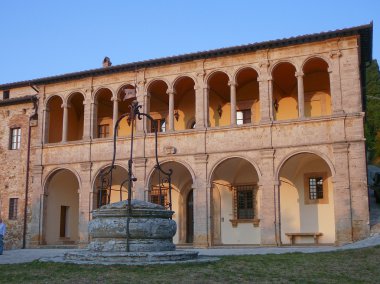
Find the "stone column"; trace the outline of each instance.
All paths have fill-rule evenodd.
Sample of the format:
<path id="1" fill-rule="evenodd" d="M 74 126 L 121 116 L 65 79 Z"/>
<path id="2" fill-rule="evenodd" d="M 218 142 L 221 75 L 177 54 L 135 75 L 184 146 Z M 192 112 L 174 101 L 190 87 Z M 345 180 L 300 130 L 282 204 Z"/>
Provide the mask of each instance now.
<path id="1" fill-rule="evenodd" d="M 209 247 L 211 240 L 209 237 L 209 215 L 210 210 L 209 203 L 210 198 L 209 194 L 210 192 L 207 188 L 207 165 L 208 155 L 204 154 L 194 155 L 195 169 L 195 181 L 193 185 L 193 194 L 194 226 L 194 234 L 193 247 Z"/>
<path id="2" fill-rule="evenodd" d="M 88 244 L 89 240 L 88 229 L 88 224 L 91 218 L 90 212 L 92 209 L 94 199 L 93 192 L 91 184 L 91 174 L 92 162 L 84 162 L 80 164 L 80 188 L 78 189 L 79 197 L 79 220 L 78 224 L 79 242 L 79 247 L 84 247 Z"/>
<path id="3" fill-rule="evenodd" d="M 144 91 L 144 87 L 145 81 L 140 81 L 137 86 L 136 89 L 136 99 L 139 105 L 142 105 L 142 111 L 146 112 L 145 111 L 145 107 L 144 96 L 145 98 Z M 142 120 L 137 119 L 136 122 L 136 135 L 139 135 L 143 133 L 144 131 L 144 121 L 145 117 L 144 116 Z"/>
<path id="4" fill-rule="evenodd" d="M 269 110 L 270 120 L 272 120 L 272 121 L 276 119 L 276 114 L 274 108 L 274 101 L 273 84 L 273 79 L 271 78 L 269 79 L 268 80 L 268 90 L 269 106 Z"/>
<path id="5" fill-rule="evenodd" d="M 332 113 L 337 115 L 344 114 L 344 112 L 342 104 L 342 91 L 341 87 L 340 68 L 340 58 L 343 54 L 338 50 L 334 51 L 331 51 L 330 54 L 331 61 L 331 65 L 328 70 L 329 74 L 330 86 L 330 92 L 332 103 Z"/>
<path id="6" fill-rule="evenodd" d="M 117 97 L 113 97 L 111 100 L 113 101 L 113 121 L 112 128 L 113 130 L 112 135 L 115 133 L 113 133 L 115 130 L 115 126 L 119 116 L 118 106 L 119 100 Z"/>
<path id="7" fill-rule="evenodd" d="M 236 82 L 233 81 L 229 81 L 228 84 L 230 87 L 230 97 L 231 111 L 231 115 L 230 122 L 231 126 L 235 126 L 237 124 L 236 113 L 236 107 L 237 109 L 236 100 L 236 86 L 237 86 Z"/>
<path id="8" fill-rule="evenodd" d="M 98 138 L 98 121 L 97 114 L 98 106 L 97 102 L 92 102 L 91 105 L 91 111 L 92 115 L 91 119 L 92 123 L 90 131 L 91 131 L 90 134 L 92 139 L 97 138 Z"/>
<path id="9" fill-rule="evenodd" d="M 304 118 L 304 93 L 303 76 L 303 72 L 296 72 L 295 75 L 297 77 L 298 103 L 298 117 L 300 118 Z"/>
<path id="10" fill-rule="evenodd" d="M 67 103 L 63 103 L 61 106 L 63 109 L 63 121 L 62 138 L 62 142 L 67 142 L 68 126 L 68 108 L 71 106 Z"/>
<path id="11" fill-rule="evenodd" d="M 259 181 L 259 187 L 261 191 L 261 203 L 259 217 L 260 215 L 261 242 L 262 245 L 276 245 L 276 228 L 277 224 L 276 215 L 276 211 L 277 209 L 275 205 L 276 200 L 275 191 L 275 180 L 273 175 L 274 171 L 274 156 L 275 150 L 271 149 L 263 150 L 260 151 L 262 166 L 262 175 Z"/>
<path id="12" fill-rule="evenodd" d="M 352 212 L 351 201 L 351 190 L 349 180 L 349 171 L 348 148 L 348 143 L 338 143 L 333 145 L 333 152 L 336 172 L 333 178 L 334 203 L 335 219 L 335 226 L 336 244 L 340 245 L 352 242 L 352 220 L 351 216 Z"/>
<path id="13" fill-rule="evenodd" d="M 151 95 L 148 93 L 144 95 L 144 101 L 145 101 L 143 109 L 145 113 L 150 114 L 150 101 Z M 146 133 L 152 132 L 151 131 L 151 127 L 150 120 L 145 117 L 143 117 L 144 125 L 144 129 Z"/>
<path id="14" fill-rule="evenodd" d="M 50 110 L 47 106 L 43 111 L 43 117 L 44 115 L 43 122 L 43 143 L 49 143 L 49 136 L 50 118 Z"/>
<path id="15" fill-rule="evenodd" d="M 85 141 L 87 141 L 91 139 L 91 104 L 90 100 L 85 100 L 83 101 L 84 109 L 83 134 L 83 138 L 81 138 Z"/>
<path id="16" fill-rule="evenodd" d="M 169 131 L 174 131 L 174 94 L 175 94 L 173 90 L 168 90 L 167 94 L 169 95 Z"/>
<path id="17" fill-rule="evenodd" d="M 204 103 L 203 90 L 202 88 L 198 86 L 194 86 L 195 92 L 195 119 L 196 123 L 195 128 L 199 129 L 204 128 L 205 128 L 205 118 Z"/>
<path id="18" fill-rule="evenodd" d="M 209 127 L 210 126 L 209 111 L 209 88 L 208 86 L 203 88 L 204 109 L 204 113 L 205 127 Z"/>

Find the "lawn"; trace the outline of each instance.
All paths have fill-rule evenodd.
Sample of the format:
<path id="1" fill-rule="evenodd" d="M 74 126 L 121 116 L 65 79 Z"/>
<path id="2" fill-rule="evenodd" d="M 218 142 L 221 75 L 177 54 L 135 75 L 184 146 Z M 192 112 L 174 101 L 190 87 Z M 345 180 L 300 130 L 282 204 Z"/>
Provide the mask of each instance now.
<path id="1" fill-rule="evenodd" d="M 125 266 L 117 265 L 111 266 L 89 265 L 81 265 L 54 263 L 45 263 L 35 262 L 24 264 L 0 265 L 0 283 L 130 283 L 251 283 L 276 282 L 285 283 L 289 282 L 308 283 L 380 283 L 380 246 L 370 248 L 327 253 L 303 254 L 299 253 L 275 255 L 230 256 L 222 257 L 220 261 L 211 263 L 134 266 Z"/>

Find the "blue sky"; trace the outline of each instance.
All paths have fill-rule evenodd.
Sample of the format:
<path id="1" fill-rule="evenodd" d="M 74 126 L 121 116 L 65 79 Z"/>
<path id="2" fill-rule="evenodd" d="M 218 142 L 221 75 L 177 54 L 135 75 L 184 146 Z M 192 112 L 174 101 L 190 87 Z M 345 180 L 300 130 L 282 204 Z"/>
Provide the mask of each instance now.
<path id="1" fill-rule="evenodd" d="M 277 39 L 367 24 L 374 20 L 374 31 L 373 58 L 380 58 L 380 36 L 380 0 L 313 1 L 283 0 L 260 1 L 250 0 L 195 0 L 191 1 L 157 0 L 118 1 L 114 0 L 67 0 L 63 1 L 39 0 L 2 0 L 0 6 L 0 84 L 33 79 L 92 69 L 100 67 L 104 57 L 109 56 L 114 65 L 193 52 Z"/>

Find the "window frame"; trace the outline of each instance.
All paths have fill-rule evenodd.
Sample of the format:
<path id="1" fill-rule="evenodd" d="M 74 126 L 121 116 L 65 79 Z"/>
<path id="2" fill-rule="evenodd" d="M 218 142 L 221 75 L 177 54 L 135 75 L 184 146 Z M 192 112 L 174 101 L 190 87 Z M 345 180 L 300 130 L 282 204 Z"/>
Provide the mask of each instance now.
<path id="1" fill-rule="evenodd" d="M 9 206 L 8 219 L 11 220 L 17 220 L 18 212 L 18 202 L 19 198 L 9 198 Z"/>
<path id="2" fill-rule="evenodd" d="M 251 109 L 240 109 L 236 111 L 236 124 L 239 125 L 249 124 L 252 123 L 252 113 Z M 242 119 L 238 118 L 238 116 L 241 112 L 242 116 Z"/>
<path id="3" fill-rule="evenodd" d="M 304 173 L 304 202 L 306 205 L 315 204 L 328 204 L 329 202 L 329 198 L 328 194 L 329 190 L 328 185 L 328 176 L 327 172 L 312 172 L 308 173 Z M 316 190 L 315 194 L 317 198 L 311 198 L 310 179 L 322 179 L 322 194 L 319 195 L 320 197 L 318 198 L 318 194 L 317 183 L 315 190 Z"/>
<path id="4" fill-rule="evenodd" d="M 21 127 L 12 127 L 10 128 L 9 145 L 9 150 L 19 150 L 21 147 Z"/>
<path id="5" fill-rule="evenodd" d="M 258 219 L 258 204 L 257 206 L 258 185 L 255 183 L 251 183 L 249 184 L 237 184 L 232 186 L 231 188 L 233 192 L 232 204 L 233 208 L 233 217 L 230 221 L 233 227 L 237 227 L 238 223 L 253 223 L 254 228 L 259 226 L 260 219 Z M 252 218 L 242 218 L 239 209 L 239 192 L 249 192 L 250 190 L 252 193 L 252 208 L 245 208 L 252 210 Z M 246 206 L 248 201 L 249 200 L 244 200 Z M 252 189 L 246 189 L 250 187 Z M 245 198 L 248 196 L 246 194 Z"/>
<path id="6" fill-rule="evenodd" d="M 110 124 L 98 124 L 98 138 L 109 138 L 110 136 Z M 106 131 L 101 131 L 101 130 L 105 130 Z M 107 131 L 108 129 L 108 133 Z"/>

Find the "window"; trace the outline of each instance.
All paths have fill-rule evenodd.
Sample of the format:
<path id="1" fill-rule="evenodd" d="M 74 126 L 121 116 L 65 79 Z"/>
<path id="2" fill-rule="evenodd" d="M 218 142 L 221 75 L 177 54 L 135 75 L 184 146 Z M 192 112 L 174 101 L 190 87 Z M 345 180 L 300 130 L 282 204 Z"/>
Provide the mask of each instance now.
<path id="1" fill-rule="evenodd" d="M 12 150 L 15 150 L 20 149 L 21 139 L 21 128 L 11 128 L 10 135 L 10 147 L 8 147 Z"/>
<path id="2" fill-rule="evenodd" d="M 9 203 L 9 218 L 10 220 L 14 220 L 17 219 L 18 207 L 18 198 L 10 198 Z"/>
<path id="3" fill-rule="evenodd" d="M 168 203 L 167 198 L 168 188 L 164 187 L 161 186 L 161 188 L 158 186 L 152 186 L 151 190 L 149 193 L 149 201 L 152 203 L 158 204 L 164 206 L 166 206 Z"/>
<path id="4" fill-rule="evenodd" d="M 244 124 L 251 123 L 251 110 L 249 109 L 245 109 L 247 110 L 240 110 L 236 112 L 236 115 L 237 125 L 241 125 Z"/>
<path id="5" fill-rule="evenodd" d="M 8 90 L 4 90 L 3 93 L 3 100 L 9 99 L 10 91 Z"/>
<path id="6" fill-rule="evenodd" d="M 105 138 L 110 136 L 110 129 L 109 124 L 104 124 L 102 125 L 98 125 L 98 138 Z"/>
<path id="7" fill-rule="evenodd" d="M 304 201 L 306 205 L 311 204 L 328 204 L 328 176 L 326 172 L 314 172 L 312 173 L 308 173 L 304 174 Z"/>
<path id="8" fill-rule="evenodd" d="M 155 132 L 155 128 L 154 125 L 156 124 L 158 125 L 158 129 L 157 132 L 165 132 L 166 130 L 166 124 L 165 119 L 155 119 L 154 121 L 157 123 L 152 123 L 151 126 L 151 132 Z"/>
<path id="9" fill-rule="evenodd" d="M 313 200 L 318 199 L 323 199 L 323 178 L 321 177 L 310 177 L 309 180 L 309 199 Z"/>
<path id="10" fill-rule="evenodd" d="M 253 187 L 248 185 L 244 186 L 238 186 L 236 190 L 237 190 L 237 219 L 253 219 L 254 215 L 253 206 Z"/>
<path id="11" fill-rule="evenodd" d="M 252 223 L 256 227 L 258 226 L 260 220 L 256 217 L 258 216 L 256 202 L 257 189 L 257 185 L 253 184 L 249 184 L 247 185 L 240 185 L 232 187 L 234 196 L 233 197 L 234 218 L 230 222 L 232 223 L 233 227 L 237 227 L 237 223 Z"/>

